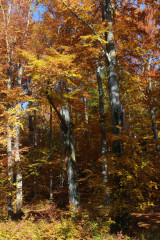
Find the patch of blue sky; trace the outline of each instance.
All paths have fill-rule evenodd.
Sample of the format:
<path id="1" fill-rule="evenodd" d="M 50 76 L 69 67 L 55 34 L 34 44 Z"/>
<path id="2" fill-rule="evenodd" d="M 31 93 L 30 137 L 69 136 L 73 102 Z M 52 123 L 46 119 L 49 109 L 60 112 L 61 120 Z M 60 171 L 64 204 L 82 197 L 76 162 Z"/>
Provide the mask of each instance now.
<path id="1" fill-rule="evenodd" d="M 145 9 L 146 5 L 144 3 L 140 5 L 141 10 L 142 9 Z"/>
<path id="2" fill-rule="evenodd" d="M 28 105 L 29 102 L 24 102 L 22 105 L 23 109 L 26 109 Z"/>
<path id="3" fill-rule="evenodd" d="M 39 4 L 36 8 L 36 9 L 33 13 L 33 19 L 36 21 L 40 21 L 42 17 L 42 14 L 45 12 L 46 8 L 46 6 L 45 8 L 43 4 Z"/>

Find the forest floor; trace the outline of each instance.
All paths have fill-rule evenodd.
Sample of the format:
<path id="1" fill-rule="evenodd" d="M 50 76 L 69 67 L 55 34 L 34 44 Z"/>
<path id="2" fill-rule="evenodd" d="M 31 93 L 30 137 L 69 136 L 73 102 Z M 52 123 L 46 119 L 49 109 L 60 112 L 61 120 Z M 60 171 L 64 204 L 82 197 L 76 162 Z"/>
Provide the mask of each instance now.
<path id="1" fill-rule="evenodd" d="M 22 220 L 18 221 L 12 221 L 4 218 L 0 220 L 0 240 L 10 240 L 14 239 L 21 240 L 42 240 L 40 239 L 57 240 L 96 240 L 160 240 L 160 207 L 154 207 L 150 208 L 143 212 L 139 213 L 132 213 L 132 224 L 129 224 L 127 230 L 125 234 L 123 234 L 123 231 L 118 231 L 112 234 L 110 232 L 110 228 L 111 222 L 108 218 L 108 222 L 99 219 L 99 223 L 97 220 L 94 221 L 89 218 L 87 214 L 80 218 L 76 219 L 68 213 L 61 210 L 57 210 L 55 206 L 47 205 L 40 208 L 25 209 L 25 215 Z"/>
<path id="2" fill-rule="evenodd" d="M 160 240 L 160 207 L 156 206 L 146 209 L 144 212 L 138 213 L 132 213 L 131 215 L 133 220 L 134 220 L 135 223 L 132 227 L 131 225 L 131 229 L 130 229 L 133 235 L 139 235 L 139 233 L 146 232 L 151 234 L 149 235 L 154 235 L 157 237 L 154 239 Z M 152 240 L 152 238 L 148 238 L 150 239 Z"/>

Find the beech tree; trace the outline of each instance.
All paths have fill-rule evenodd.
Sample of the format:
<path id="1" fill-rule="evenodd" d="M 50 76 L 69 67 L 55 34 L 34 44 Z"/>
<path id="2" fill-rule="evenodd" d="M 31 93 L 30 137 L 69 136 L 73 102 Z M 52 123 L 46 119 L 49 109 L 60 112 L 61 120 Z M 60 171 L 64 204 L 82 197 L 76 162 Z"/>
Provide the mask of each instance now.
<path id="1" fill-rule="evenodd" d="M 17 195 L 16 194 L 17 202 L 17 214 L 21 214 L 22 210 L 22 174 L 20 168 L 19 138 L 20 130 L 21 123 L 20 122 L 21 102 L 20 95 L 22 80 L 22 63 L 18 56 L 18 48 L 23 48 L 27 37 L 30 19 L 31 11 L 31 5 L 26 2 L 22 3 L 18 1 L 16 4 L 11 1 L 0 1 L 1 13 L 1 20 L 2 38 L 1 43 L 3 43 L 4 50 L 3 55 L 4 60 L 3 64 L 5 66 L 3 70 L 6 77 L 8 77 L 7 84 L 7 89 L 8 113 L 9 117 L 8 119 L 7 136 L 8 141 L 7 145 L 8 159 L 8 175 L 11 188 L 13 183 L 13 167 L 16 162 L 17 166 L 17 175 L 16 179 L 17 183 L 16 185 Z M 10 191 L 8 199 L 8 215 L 13 217 L 12 195 Z M 10 93 L 14 93 L 15 98 L 9 97 Z M 13 146 L 11 145 L 14 137 L 14 141 Z M 11 120 L 12 117 L 15 120 Z M 15 115 L 14 118 L 11 116 Z"/>
<path id="2" fill-rule="evenodd" d="M 113 214 L 124 214 L 158 200 L 159 177 L 158 173 L 159 167 L 159 134 L 159 48 L 158 44 L 159 30 L 158 22 L 159 14 L 156 6 L 149 1 L 137 1 L 113 1 L 101 0 L 80 1 L 66 0 L 48 1 L 37 2 L 5 1 L 0 1 L 1 9 L 0 21 L 2 32 L 0 55 L 0 77 L 3 83 L 0 87 L 1 95 L 0 113 L 3 120 L 0 130 L 3 147 L 3 155 L 7 154 L 8 176 L 10 183 L 9 193 L 16 189 L 17 214 L 22 211 L 22 172 L 23 174 L 24 197 L 26 201 L 49 198 L 64 207 L 68 202 L 72 205 L 74 212 L 80 205 L 80 198 L 83 205 L 87 204 L 95 208 L 103 202 L 110 203 Z M 8 195 L 8 214 L 13 217 L 12 194 Z M 3 160 L 2 168 L 5 173 L 6 158 L 2 156 Z M 37 6 L 42 13 L 37 17 Z M 13 180 L 17 178 L 15 186 Z"/>

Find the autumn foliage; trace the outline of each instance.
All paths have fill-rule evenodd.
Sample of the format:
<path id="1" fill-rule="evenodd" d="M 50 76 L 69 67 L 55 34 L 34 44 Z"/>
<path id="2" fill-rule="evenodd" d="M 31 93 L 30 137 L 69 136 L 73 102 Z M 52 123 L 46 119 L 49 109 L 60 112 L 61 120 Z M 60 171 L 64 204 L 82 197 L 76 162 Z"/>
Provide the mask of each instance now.
<path id="1" fill-rule="evenodd" d="M 126 1 L 85 0 L 79 1 L 70 0 L 16 1 L 0 0 L 0 101 L 0 189 L 1 193 L 0 200 L 0 205 L 12 211 L 8 214 L 12 217 L 21 211 L 26 204 L 37 203 L 41 200 L 49 199 L 55 203 L 58 208 L 70 208 L 71 212 L 82 210 L 87 211 L 92 215 L 102 216 L 100 208 L 107 209 L 107 214 L 116 221 L 117 217 L 129 216 L 132 212 L 142 210 L 151 205 L 157 205 L 159 201 L 160 175 L 160 145 L 159 141 L 160 117 L 160 93 L 159 40 L 160 33 L 159 26 L 160 18 L 158 1 Z"/>

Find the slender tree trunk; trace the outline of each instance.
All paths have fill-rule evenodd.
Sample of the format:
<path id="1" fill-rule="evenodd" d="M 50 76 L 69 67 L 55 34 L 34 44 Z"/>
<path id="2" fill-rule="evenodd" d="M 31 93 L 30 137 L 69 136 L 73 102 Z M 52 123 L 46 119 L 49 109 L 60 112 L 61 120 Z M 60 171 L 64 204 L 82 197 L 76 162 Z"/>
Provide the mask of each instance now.
<path id="1" fill-rule="evenodd" d="M 86 148 L 87 148 L 86 150 L 85 152 L 86 162 L 88 162 L 88 160 L 89 154 L 88 156 L 89 151 L 87 151 L 87 149 L 91 148 L 90 147 L 89 134 L 90 136 L 88 129 L 88 119 L 89 121 L 88 117 L 87 106 L 87 100 L 85 96 L 84 99 L 84 115 L 85 125 L 85 129 L 83 133 L 84 133 Z M 76 145 L 78 148 L 79 143 L 80 142 L 76 141 Z M 94 170 L 94 164 L 92 160 L 92 167 Z M 77 121 L 77 118 L 76 119 Z"/>
<path id="2" fill-rule="evenodd" d="M 16 166 L 17 167 L 16 172 L 16 208 L 16 213 L 18 217 L 22 217 L 21 216 L 23 212 L 22 207 L 23 209 L 22 192 L 22 173 L 20 163 L 19 145 L 20 126 L 19 124 L 16 124 L 14 128 L 15 135 L 14 142 L 14 150 Z M 19 63 L 18 65 L 18 69 L 17 86 L 20 87 L 21 87 L 22 77 L 22 71 L 23 71 L 21 63 Z M 16 108 L 17 106 L 16 115 L 16 119 L 17 123 L 20 123 L 19 113 L 18 113 L 21 109 L 21 105 L 18 101 Z"/>
<path id="3" fill-rule="evenodd" d="M 36 116 L 36 110 L 34 110 L 34 148 L 37 148 L 37 129 Z"/>
<path id="4" fill-rule="evenodd" d="M 12 144 L 11 127 L 9 123 L 8 122 L 7 129 L 7 146 L 8 162 L 8 170 L 9 186 L 9 193 L 7 206 L 8 208 L 8 216 L 12 218 L 13 218 L 13 211 L 12 194 L 13 178 L 13 168 L 14 164 L 13 157 L 12 148 Z M 8 69 L 9 78 L 8 81 L 7 86 L 7 90 L 10 90 L 12 86 L 12 74 L 13 76 L 12 68 L 12 64 L 9 65 L 11 65 Z M 8 111 L 11 107 L 11 106 L 9 103 L 8 107 Z"/>
<path id="5" fill-rule="evenodd" d="M 132 137 L 131 136 L 128 125 L 127 126 L 125 112 L 124 107 L 122 110 L 123 116 L 123 124 L 126 130 L 128 137 Z"/>
<path id="6" fill-rule="evenodd" d="M 9 189 L 8 204 L 7 203 L 8 207 L 8 216 L 12 218 L 13 218 L 13 208 L 12 197 L 12 193 L 13 177 L 13 166 L 14 164 L 12 156 L 12 144 L 10 130 L 10 126 L 8 125 L 7 141 L 7 146 L 8 162 L 8 171 L 9 185 Z"/>
<path id="7" fill-rule="evenodd" d="M 112 14 L 114 10 L 112 5 L 111 0 L 103 0 L 102 5 L 102 20 L 107 20 L 109 25 L 108 32 L 104 34 L 107 42 L 108 42 L 106 47 L 110 60 L 106 59 L 107 70 L 109 70 L 109 89 L 110 95 L 111 109 L 112 129 L 112 133 L 115 135 L 119 135 L 121 131 L 122 125 L 122 105 L 120 100 L 119 87 L 118 81 L 117 78 L 117 69 L 116 52 L 114 44 L 113 22 L 113 14 Z M 123 148 L 121 140 L 115 140 L 113 143 L 113 151 L 116 153 L 121 153 Z"/>
<path id="8" fill-rule="evenodd" d="M 37 148 L 37 121 L 36 117 L 37 119 L 36 114 L 36 110 L 34 110 L 34 116 L 33 120 L 34 130 L 33 129 L 34 133 L 34 148 Z M 34 198 L 36 198 L 38 194 L 37 193 L 37 168 L 35 167 L 34 182 Z"/>
<path id="9" fill-rule="evenodd" d="M 34 182 L 34 198 L 38 197 L 37 196 L 37 175 L 36 177 L 37 170 L 35 166 Z"/>
<path id="10" fill-rule="evenodd" d="M 63 152 L 63 136 L 62 125 L 60 122 L 60 195 L 61 207 L 64 207 L 64 199 L 63 192 L 64 184 L 63 186 L 64 179 L 63 166 L 62 162 Z"/>
<path id="11" fill-rule="evenodd" d="M 107 183 L 108 185 L 108 180 L 107 163 L 107 157 L 106 159 L 107 151 L 106 140 L 105 123 L 104 105 L 104 96 L 102 84 L 100 72 L 100 67 L 98 67 L 97 70 L 97 79 L 99 95 L 99 106 L 100 118 L 101 136 L 101 154 L 103 158 L 102 163 L 102 168 L 103 182 L 105 186 L 105 204 L 107 205 L 109 202 L 109 193 Z"/>
<path id="12" fill-rule="evenodd" d="M 53 140 L 52 135 L 52 106 L 50 106 L 50 126 L 49 139 L 49 143 L 50 153 L 52 149 L 52 144 Z M 51 166 L 50 171 L 50 199 L 52 202 L 53 198 L 53 169 Z"/>
<path id="13" fill-rule="evenodd" d="M 87 106 L 87 100 L 85 96 L 84 98 L 84 108 L 85 118 L 85 122 L 87 126 L 88 124 L 88 119 Z"/>
<path id="14" fill-rule="evenodd" d="M 152 100 L 152 95 L 150 98 L 150 112 L 152 124 L 152 132 L 153 130 L 154 139 L 155 139 L 157 143 L 156 142 L 156 147 L 158 151 L 158 155 L 159 161 L 160 163 L 160 147 L 158 134 L 156 122 L 155 113 L 155 109 L 153 105 L 153 101 L 155 100 Z M 151 78 L 149 76 L 149 88 L 147 90 L 148 93 L 151 94 L 152 90 Z M 151 67 L 152 57 L 150 57 L 149 60 L 148 67 L 148 71 L 150 71 Z"/>
<path id="15" fill-rule="evenodd" d="M 30 113 L 29 118 L 29 140 L 30 146 L 33 146 L 33 125 L 32 116 Z"/>
<path id="16" fill-rule="evenodd" d="M 150 109 L 151 118 L 152 122 L 152 129 L 154 137 L 154 138 L 158 143 L 159 141 L 158 133 L 157 129 L 155 115 L 155 110 L 153 106 L 151 106 Z M 158 149 L 158 153 L 159 163 L 160 161 L 160 145 L 156 143 L 157 151 Z"/>
<path id="17" fill-rule="evenodd" d="M 132 122 L 132 119 L 129 108 L 128 107 L 128 101 L 126 92 L 123 94 L 125 94 L 125 98 L 126 106 L 128 114 L 129 120 L 130 118 L 131 124 L 130 125 L 132 130 L 133 136 L 136 140 L 137 138 L 135 131 L 134 126 Z M 128 130 L 126 129 L 128 133 L 129 138 L 131 135 L 129 129 Z M 128 129 L 128 124 L 127 127 Z M 123 121 L 124 123 L 124 120 Z M 125 126 L 125 123 L 124 124 Z"/>

